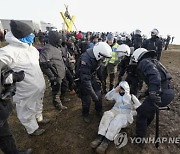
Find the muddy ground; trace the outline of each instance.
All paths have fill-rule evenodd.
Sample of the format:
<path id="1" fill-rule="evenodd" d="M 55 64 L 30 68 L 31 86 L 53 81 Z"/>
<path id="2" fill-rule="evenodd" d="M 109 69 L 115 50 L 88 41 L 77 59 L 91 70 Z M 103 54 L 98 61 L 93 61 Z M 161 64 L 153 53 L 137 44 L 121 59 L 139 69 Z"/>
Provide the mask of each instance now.
<path id="1" fill-rule="evenodd" d="M 51 119 L 51 123 L 44 125 L 39 126 L 46 129 L 46 133 L 41 136 L 35 137 L 28 136 L 23 127 L 17 118 L 15 108 L 9 119 L 9 123 L 17 143 L 17 146 L 22 149 L 30 147 L 34 149 L 34 154 L 91 154 L 95 153 L 89 146 L 90 142 L 96 137 L 98 126 L 100 118 L 95 115 L 94 106 L 93 102 L 91 105 L 91 110 L 90 114 L 93 121 L 89 124 L 84 123 L 82 119 L 81 112 L 81 101 L 76 95 L 72 94 L 68 94 L 68 96 L 71 100 L 70 102 L 64 103 L 69 109 L 60 113 L 53 108 L 51 100 L 51 96 L 49 92 L 50 88 L 47 82 L 47 89 L 45 94 L 44 105 L 44 116 Z M 162 59 L 161 62 L 166 66 L 173 76 L 175 88 L 176 95 L 174 100 L 170 106 L 172 110 L 168 111 L 161 111 L 160 116 L 160 136 L 169 137 L 180 137 L 180 97 L 180 47 L 172 47 L 167 51 L 163 51 Z M 154 144 L 147 144 L 142 148 L 129 142 L 126 146 L 120 149 L 115 148 L 113 142 L 108 149 L 106 153 L 109 154 L 131 154 L 135 153 L 140 154 L 150 154 L 154 153 L 163 154 L 180 154 L 180 144 L 160 144 L 159 150 L 155 148 Z M 135 121 L 134 123 L 126 128 L 122 130 L 122 131 L 127 133 L 128 137 L 132 136 L 134 135 Z M 155 119 L 150 126 L 147 135 L 152 137 L 155 136 Z M 109 110 L 113 104 L 109 104 L 105 101 L 103 101 L 104 111 Z"/>

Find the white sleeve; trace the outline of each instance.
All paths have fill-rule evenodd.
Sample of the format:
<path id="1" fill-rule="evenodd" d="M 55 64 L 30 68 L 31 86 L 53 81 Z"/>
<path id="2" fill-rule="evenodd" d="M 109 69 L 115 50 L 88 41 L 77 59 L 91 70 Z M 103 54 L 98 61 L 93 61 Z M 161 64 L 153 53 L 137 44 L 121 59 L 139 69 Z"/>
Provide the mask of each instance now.
<path id="1" fill-rule="evenodd" d="M 141 104 L 137 97 L 136 96 L 132 94 L 131 96 L 131 100 L 134 108 L 137 109 Z"/>
<path id="2" fill-rule="evenodd" d="M 114 88 L 106 94 L 105 97 L 107 100 L 114 100 L 117 93 Z"/>
<path id="3" fill-rule="evenodd" d="M 9 50 L 9 52 L 5 50 L 0 49 L 0 60 L 6 64 L 10 67 L 12 68 L 13 66 L 14 60 L 14 56 Z"/>
<path id="4" fill-rule="evenodd" d="M 5 84 L 12 84 L 13 82 L 13 74 L 12 73 L 10 74 L 9 75 L 5 80 Z"/>

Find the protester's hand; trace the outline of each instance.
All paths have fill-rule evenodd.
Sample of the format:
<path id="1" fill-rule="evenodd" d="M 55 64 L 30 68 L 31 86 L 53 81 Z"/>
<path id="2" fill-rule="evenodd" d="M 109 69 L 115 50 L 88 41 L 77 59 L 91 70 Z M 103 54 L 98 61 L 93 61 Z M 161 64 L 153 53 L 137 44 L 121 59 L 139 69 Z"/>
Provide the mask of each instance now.
<path id="1" fill-rule="evenodd" d="M 13 72 L 13 82 L 18 82 L 22 81 L 25 77 L 25 74 L 23 70 L 18 72 Z"/>

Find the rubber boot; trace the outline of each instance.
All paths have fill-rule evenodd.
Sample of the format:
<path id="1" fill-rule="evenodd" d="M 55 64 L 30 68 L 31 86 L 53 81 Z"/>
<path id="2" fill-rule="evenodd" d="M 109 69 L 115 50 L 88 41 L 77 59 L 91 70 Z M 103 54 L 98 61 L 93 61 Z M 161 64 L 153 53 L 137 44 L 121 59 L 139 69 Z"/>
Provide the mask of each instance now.
<path id="1" fill-rule="evenodd" d="M 95 149 L 96 148 L 100 145 L 104 138 L 104 136 L 100 135 L 98 135 L 98 136 L 95 140 L 91 142 L 90 147 L 91 145 L 91 148 Z"/>
<path id="2" fill-rule="evenodd" d="M 111 141 L 106 138 L 104 138 L 104 139 L 98 147 L 97 146 L 96 152 L 99 154 L 104 154 L 106 150 L 107 149 L 110 142 Z"/>

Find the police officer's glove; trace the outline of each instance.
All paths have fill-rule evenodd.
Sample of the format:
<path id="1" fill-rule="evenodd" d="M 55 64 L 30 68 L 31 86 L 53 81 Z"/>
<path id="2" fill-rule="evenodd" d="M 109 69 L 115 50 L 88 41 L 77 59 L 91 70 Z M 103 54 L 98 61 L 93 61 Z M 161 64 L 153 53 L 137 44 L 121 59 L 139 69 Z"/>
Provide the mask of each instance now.
<path id="1" fill-rule="evenodd" d="M 159 94 L 155 93 L 157 92 L 151 91 L 153 92 L 149 92 L 149 97 L 152 101 L 152 103 L 156 103 L 154 104 L 159 105 L 161 102 L 161 96 L 160 98 Z"/>
<path id="2" fill-rule="evenodd" d="M 14 84 L 15 82 L 19 82 L 23 80 L 25 76 L 25 74 L 23 70 L 18 72 L 13 72 L 13 80 Z"/>

